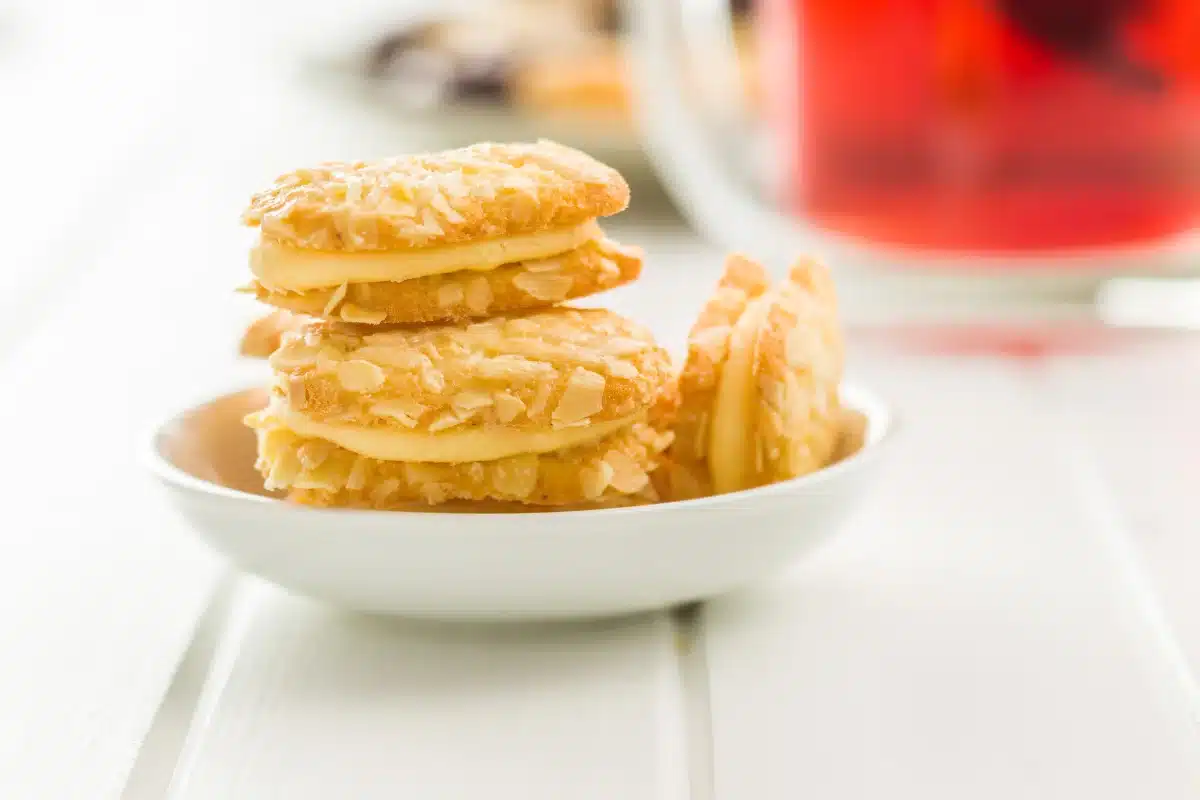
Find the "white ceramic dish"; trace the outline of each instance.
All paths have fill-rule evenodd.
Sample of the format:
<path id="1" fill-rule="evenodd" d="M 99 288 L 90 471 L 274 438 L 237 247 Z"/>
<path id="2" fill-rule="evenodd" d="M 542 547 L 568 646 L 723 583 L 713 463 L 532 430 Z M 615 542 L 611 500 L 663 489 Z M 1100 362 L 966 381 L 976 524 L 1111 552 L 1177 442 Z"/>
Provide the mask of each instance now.
<path id="1" fill-rule="evenodd" d="M 847 387 L 844 401 L 867 418 L 864 444 L 855 454 L 811 476 L 750 491 L 691 501 L 622 509 L 508 514 L 327 510 L 299 507 L 265 494 L 253 465 L 254 440 L 240 418 L 263 403 L 261 391 L 249 390 L 223 395 L 207 403 L 174 413 L 151 432 L 144 443 L 147 465 L 166 488 L 174 505 L 206 542 L 243 569 L 292 590 L 352 609 L 395 615 L 466 619 L 563 618 L 623 614 L 665 607 L 719 595 L 777 571 L 831 538 L 848 512 L 855 508 L 877 469 L 879 453 L 894 428 L 887 406 L 865 390 Z"/>

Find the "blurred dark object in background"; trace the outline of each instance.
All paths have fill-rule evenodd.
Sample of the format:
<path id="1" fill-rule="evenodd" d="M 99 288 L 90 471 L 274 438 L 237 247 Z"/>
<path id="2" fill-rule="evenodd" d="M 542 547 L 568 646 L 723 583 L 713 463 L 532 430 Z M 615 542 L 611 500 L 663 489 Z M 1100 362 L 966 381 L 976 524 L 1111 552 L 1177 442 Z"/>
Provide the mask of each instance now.
<path id="1" fill-rule="evenodd" d="M 405 107 L 423 110 L 442 107 L 505 109 L 532 115 L 572 116 L 618 120 L 629 127 L 631 90 L 620 39 L 625 25 L 617 2 L 610 0 L 503 0 L 473 15 L 412 23 L 382 33 L 368 46 L 362 70 L 364 77 Z M 733 2 L 732 7 L 740 26 L 739 45 L 744 52 L 754 49 L 748 28 L 749 2 Z"/>

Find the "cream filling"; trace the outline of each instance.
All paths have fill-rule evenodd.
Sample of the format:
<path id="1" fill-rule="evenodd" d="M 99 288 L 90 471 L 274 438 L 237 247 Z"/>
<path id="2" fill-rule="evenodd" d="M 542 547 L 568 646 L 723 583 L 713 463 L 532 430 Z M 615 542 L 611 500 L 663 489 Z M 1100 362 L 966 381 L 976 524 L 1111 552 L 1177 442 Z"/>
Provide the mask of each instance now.
<path id="1" fill-rule="evenodd" d="M 302 436 L 323 439 L 364 456 L 386 461 L 457 463 L 494 460 L 517 455 L 546 453 L 595 442 L 638 421 L 640 415 L 578 427 L 556 430 L 529 432 L 503 428 L 469 429 L 460 431 L 448 430 L 435 433 L 392 430 L 320 422 L 295 412 L 279 408 L 279 419 L 285 427 Z"/>
<path id="2" fill-rule="evenodd" d="M 270 289 L 300 292 L 312 289 L 333 288 L 345 283 L 398 282 L 426 276 L 466 270 L 487 271 L 505 264 L 549 257 L 567 252 L 603 235 L 595 219 L 578 226 L 519 236 L 402 251 L 368 252 L 333 252 L 301 249 L 271 241 L 261 241 L 251 251 L 250 268 L 261 284 Z"/>
<path id="3" fill-rule="evenodd" d="M 756 421 L 755 408 L 756 389 L 753 376 L 754 348 L 757 333 L 768 308 L 767 298 L 763 297 L 751 302 L 736 323 L 730 335 L 728 354 L 722 369 L 714 400 L 709 438 L 708 459 L 714 490 L 718 493 L 739 491 L 754 487 L 756 474 L 752 440 Z"/>

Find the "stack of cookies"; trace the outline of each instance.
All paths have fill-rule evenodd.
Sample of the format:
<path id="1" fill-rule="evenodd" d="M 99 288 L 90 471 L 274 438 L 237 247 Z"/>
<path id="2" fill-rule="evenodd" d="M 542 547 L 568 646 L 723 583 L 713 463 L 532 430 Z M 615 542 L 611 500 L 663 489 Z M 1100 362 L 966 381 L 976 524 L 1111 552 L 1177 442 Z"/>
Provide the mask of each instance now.
<path id="1" fill-rule="evenodd" d="M 466 501 L 486 507 L 596 507 L 655 501 L 650 475 L 668 446 L 677 388 L 668 356 L 644 327 L 604 309 L 575 309 L 557 304 L 631 282 L 641 273 L 641 254 L 605 238 L 596 221 L 627 207 L 629 187 L 617 172 L 581 153 L 549 142 L 518 145 L 485 144 L 434 154 L 365 162 L 328 164 L 287 174 L 254 198 L 243 219 L 261 232 L 251 256 L 253 294 L 270 305 L 305 316 L 271 318 L 265 341 L 282 331 L 281 342 L 270 358 L 273 375 L 269 405 L 246 420 L 259 436 L 259 466 L 269 489 L 284 490 L 293 501 L 314 505 L 389 509 Z"/>

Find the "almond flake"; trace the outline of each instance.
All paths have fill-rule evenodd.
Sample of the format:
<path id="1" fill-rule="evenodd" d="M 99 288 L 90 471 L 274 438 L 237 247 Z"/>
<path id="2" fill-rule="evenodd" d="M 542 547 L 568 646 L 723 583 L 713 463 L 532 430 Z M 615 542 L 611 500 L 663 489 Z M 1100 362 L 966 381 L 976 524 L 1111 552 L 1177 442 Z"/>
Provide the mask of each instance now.
<path id="1" fill-rule="evenodd" d="M 365 324 L 373 325 L 382 323 L 387 317 L 387 312 L 380 310 L 368 310 L 348 302 L 341 307 L 340 316 L 342 320 L 350 323 Z"/>
<path id="2" fill-rule="evenodd" d="M 420 418 L 428 408 L 412 401 L 398 401 L 392 400 L 373 404 L 369 407 L 369 411 L 372 415 L 396 420 L 406 427 L 413 428 L 417 426 Z"/>
<path id="3" fill-rule="evenodd" d="M 529 273 L 545 273 L 558 271 L 562 269 L 563 265 L 562 261 L 558 259 L 548 258 L 528 261 L 522 264 L 523 269 Z"/>
<path id="4" fill-rule="evenodd" d="M 348 283 L 341 283 L 333 292 L 323 310 L 323 315 L 327 317 L 331 316 L 338 306 L 344 299 L 347 291 Z"/>
<path id="5" fill-rule="evenodd" d="M 428 429 L 431 434 L 454 427 L 462 424 L 467 420 L 451 411 L 446 411 L 431 423 Z"/>
<path id="6" fill-rule="evenodd" d="M 548 401 L 552 390 L 552 385 L 548 383 L 543 383 L 539 385 L 531 406 L 529 406 L 529 416 L 532 418 L 540 416 L 543 412 Z"/>
<path id="7" fill-rule="evenodd" d="M 361 456 L 356 458 L 353 466 L 346 480 L 346 489 L 353 491 L 358 491 L 364 488 L 366 484 L 367 472 L 367 459 Z"/>
<path id="8" fill-rule="evenodd" d="M 297 449 L 297 455 L 304 468 L 308 470 L 316 469 L 333 453 L 333 444 L 322 440 L 312 440 L 304 443 Z"/>
<path id="9" fill-rule="evenodd" d="M 604 460 L 612 469 L 611 485 L 618 491 L 624 494 L 632 494 L 644 488 L 649 483 L 649 476 L 633 458 L 619 450 L 612 450 L 606 454 Z"/>
<path id="10" fill-rule="evenodd" d="M 517 397 L 506 392 L 499 392 L 494 397 L 494 405 L 497 417 L 501 423 L 506 423 L 510 422 L 522 413 L 525 409 L 525 404 Z"/>
<path id="11" fill-rule="evenodd" d="M 481 314 L 486 313 L 494 298 L 493 292 L 487 279 L 483 277 L 476 277 L 468 283 L 465 295 L 467 307 L 473 314 Z"/>
<path id="12" fill-rule="evenodd" d="M 400 489 L 400 481 L 395 478 L 388 478 L 378 483 L 372 491 L 371 496 L 373 504 L 381 505 Z"/>
<path id="13" fill-rule="evenodd" d="M 617 378 L 629 380 L 636 380 L 639 374 L 635 366 L 626 361 L 612 359 L 608 359 L 604 363 L 607 370 L 610 375 Z"/>
<path id="14" fill-rule="evenodd" d="M 431 367 L 422 371 L 421 376 L 421 382 L 423 387 L 432 392 L 439 393 L 443 391 L 445 387 L 445 379 L 443 374 L 438 370 Z"/>
<path id="15" fill-rule="evenodd" d="M 437 303 L 440 309 L 458 305 L 462 303 L 464 298 L 464 291 L 461 285 L 454 283 L 449 283 L 441 286 L 437 292 Z"/>
<path id="16" fill-rule="evenodd" d="M 570 375 L 566 388 L 552 415 L 553 422 L 568 425 L 584 420 L 603 409 L 605 382 L 604 376 L 578 366 Z"/>
<path id="17" fill-rule="evenodd" d="M 534 299 L 545 302 L 557 302 L 565 300 L 573 285 L 574 279 L 570 276 L 547 274 L 535 274 L 528 272 L 522 272 L 513 278 L 513 285 Z"/>
<path id="18" fill-rule="evenodd" d="M 463 391 L 453 397 L 451 403 L 456 412 L 460 413 L 479 410 L 493 405 L 494 401 L 493 397 L 485 392 L 469 391 Z"/>
<path id="19" fill-rule="evenodd" d="M 369 392 L 379 389 L 385 382 L 386 376 L 383 370 L 373 363 L 359 359 L 355 359 L 350 361 L 340 362 L 337 367 L 337 378 L 341 385 L 350 392 Z"/>

